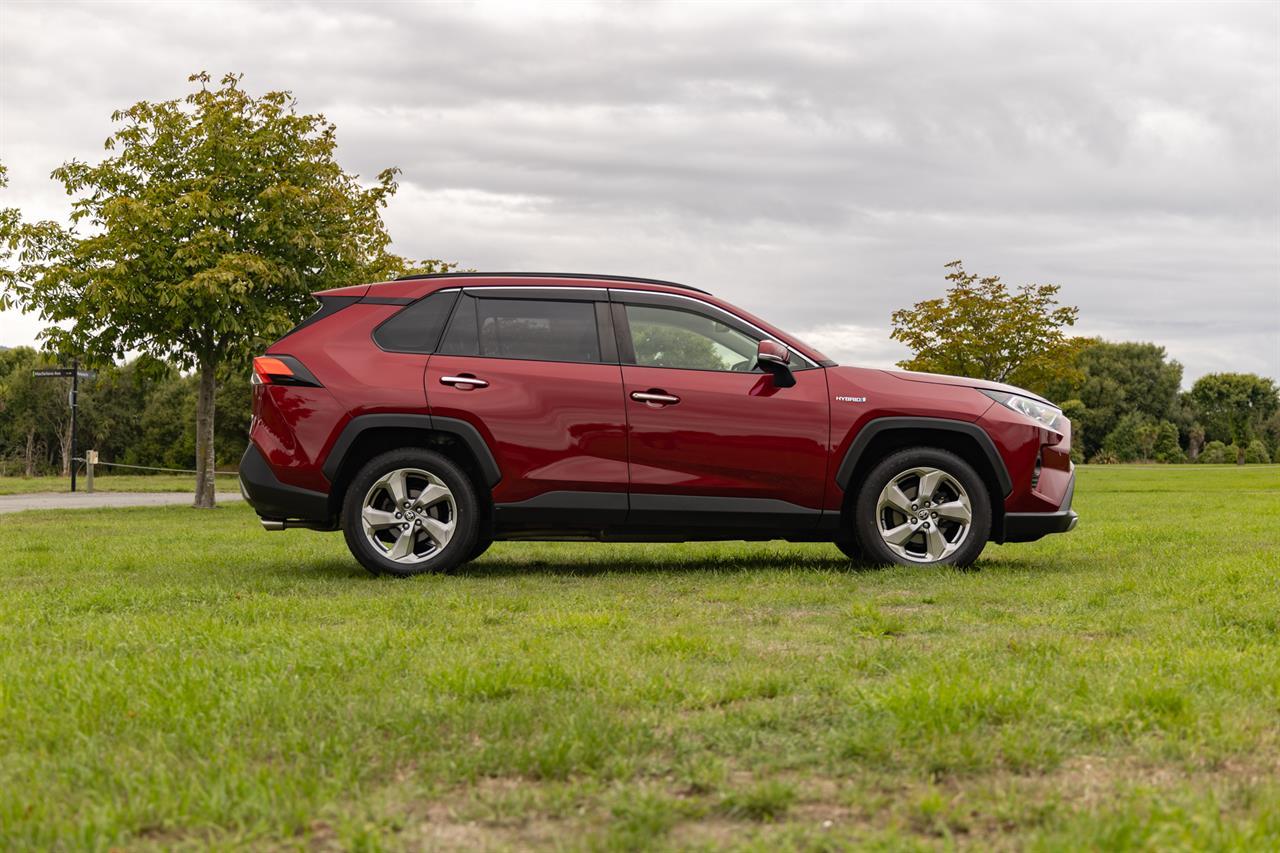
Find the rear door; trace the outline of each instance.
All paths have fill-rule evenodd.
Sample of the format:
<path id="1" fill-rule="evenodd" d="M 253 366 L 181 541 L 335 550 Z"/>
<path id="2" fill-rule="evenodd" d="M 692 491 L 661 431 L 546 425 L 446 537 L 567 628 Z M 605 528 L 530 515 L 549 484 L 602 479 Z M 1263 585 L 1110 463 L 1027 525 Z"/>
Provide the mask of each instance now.
<path id="1" fill-rule="evenodd" d="M 625 419 L 620 372 L 605 290 L 586 288 L 465 288 L 437 350 L 428 362 L 425 383 L 431 416 L 461 419 L 474 426 L 494 454 L 502 478 L 493 491 L 499 527 L 594 528 L 619 523 L 625 518 L 627 478 Z"/>
<path id="2" fill-rule="evenodd" d="M 618 334 L 629 434 L 630 526 L 653 527 L 668 526 L 800 530 L 816 528 L 821 512 L 828 460 L 829 408 L 825 371 L 793 352 L 794 387 L 780 387 L 755 365 L 757 344 L 766 334 L 733 315 L 695 298 L 635 291 L 612 290 L 612 314 Z"/>

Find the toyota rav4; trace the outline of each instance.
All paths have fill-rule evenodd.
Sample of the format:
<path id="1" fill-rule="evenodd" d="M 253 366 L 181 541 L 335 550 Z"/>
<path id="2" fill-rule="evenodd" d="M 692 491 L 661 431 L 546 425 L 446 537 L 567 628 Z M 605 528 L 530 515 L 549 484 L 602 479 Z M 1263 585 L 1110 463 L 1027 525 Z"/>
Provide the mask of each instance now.
<path id="1" fill-rule="evenodd" d="M 397 575 L 449 570 L 480 555 L 496 539 L 635 541 L 770 540 L 833 542 L 852 559 L 879 563 L 968 565 L 988 543 L 1028 541 L 1074 528 L 1070 424 L 1057 407 L 1027 391 L 984 380 L 843 366 L 778 328 L 703 291 L 675 283 L 628 277 L 517 273 L 450 273 L 320 292 L 320 309 L 254 361 L 252 439 L 240 466 L 241 489 L 269 531 L 295 527 L 343 531 L 351 552 L 370 572 Z"/>

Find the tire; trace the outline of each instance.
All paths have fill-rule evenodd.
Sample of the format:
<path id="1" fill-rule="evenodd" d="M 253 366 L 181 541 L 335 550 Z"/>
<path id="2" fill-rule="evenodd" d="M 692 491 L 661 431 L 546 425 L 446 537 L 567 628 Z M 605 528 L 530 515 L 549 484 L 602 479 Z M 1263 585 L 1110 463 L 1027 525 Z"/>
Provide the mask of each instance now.
<path id="1" fill-rule="evenodd" d="M 363 466 L 349 485 L 344 500 L 342 514 L 344 535 L 351 553 L 370 573 L 406 577 L 420 574 L 448 572 L 469 559 L 476 542 L 479 523 L 479 510 L 474 486 L 465 472 L 450 460 L 435 451 L 407 448 L 383 453 Z"/>
<path id="2" fill-rule="evenodd" d="M 913 448 L 892 453 L 873 468 L 858 491 L 854 519 L 857 538 L 867 559 L 883 564 L 968 566 L 976 560 L 988 541 L 991 525 L 991 503 L 985 483 L 970 465 L 954 453 L 936 448 Z"/>
<path id="3" fill-rule="evenodd" d="M 836 546 L 852 563 L 859 564 L 866 562 L 867 557 L 852 530 L 842 530 L 833 541 Z"/>
<path id="4" fill-rule="evenodd" d="M 464 562 L 470 562 L 476 560 L 485 553 L 494 542 L 492 532 L 481 529 L 477 533 L 476 539 L 471 549 Z"/>

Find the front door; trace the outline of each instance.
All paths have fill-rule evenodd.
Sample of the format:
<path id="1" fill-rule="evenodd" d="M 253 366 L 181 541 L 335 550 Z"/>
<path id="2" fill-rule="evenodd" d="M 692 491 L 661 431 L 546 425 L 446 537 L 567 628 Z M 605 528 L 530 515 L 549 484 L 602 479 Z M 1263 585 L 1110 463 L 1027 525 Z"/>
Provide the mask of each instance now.
<path id="1" fill-rule="evenodd" d="M 628 430 L 630 489 L 629 527 L 745 528 L 773 531 L 813 529 L 821 514 L 828 459 L 829 405 L 825 371 L 794 353 L 794 386 L 781 387 L 756 365 L 756 350 L 763 333 L 707 303 L 679 297 L 613 291 L 613 319 L 618 331 Z"/>
<path id="2" fill-rule="evenodd" d="M 611 329 L 606 326 L 602 337 L 597 316 L 608 319 L 606 291 L 586 289 L 471 288 L 462 294 L 436 354 L 428 362 L 425 381 L 431 415 L 464 420 L 474 426 L 494 454 L 502 478 L 493 491 L 498 528 L 595 528 L 617 524 L 625 518 L 627 477 L 625 419 L 620 376 Z"/>

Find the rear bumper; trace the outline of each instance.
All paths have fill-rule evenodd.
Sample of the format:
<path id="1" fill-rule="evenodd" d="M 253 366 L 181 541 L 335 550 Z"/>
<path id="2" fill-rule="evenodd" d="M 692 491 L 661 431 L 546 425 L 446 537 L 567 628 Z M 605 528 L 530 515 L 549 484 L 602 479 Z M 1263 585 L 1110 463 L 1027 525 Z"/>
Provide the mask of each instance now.
<path id="1" fill-rule="evenodd" d="M 1062 505 L 1058 511 L 1047 513 L 1006 513 L 1004 517 L 1003 536 L 998 540 L 1003 543 L 1035 541 L 1049 534 L 1069 532 L 1074 529 L 1078 521 L 1078 514 L 1070 508 L 1074 492 L 1075 479 L 1073 471 Z"/>
<path id="2" fill-rule="evenodd" d="M 331 524 L 328 495 L 287 485 L 279 481 L 256 445 L 251 443 L 242 458 L 239 468 L 240 490 L 246 500 L 262 518 L 276 520 L 300 520 L 317 524 Z"/>

